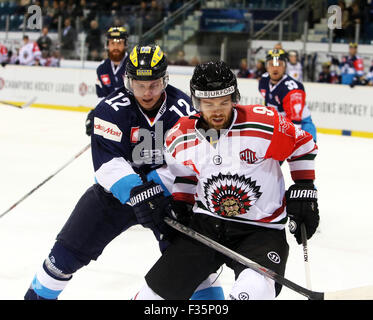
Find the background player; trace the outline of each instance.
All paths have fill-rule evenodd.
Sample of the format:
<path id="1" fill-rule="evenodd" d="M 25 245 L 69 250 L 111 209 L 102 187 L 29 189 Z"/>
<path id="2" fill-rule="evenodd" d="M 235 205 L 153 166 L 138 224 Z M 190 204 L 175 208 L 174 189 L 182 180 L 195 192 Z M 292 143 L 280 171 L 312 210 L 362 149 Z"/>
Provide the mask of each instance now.
<path id="1" fill-rule="evenodd" d="M 164 194 L 173 182 L 173 176 L 163 180 L 154 169 L 163 165 L 162 151 L 164 134 L 179 120 L 180 114 L 187 115 L 195 113 L 189 97 L 181 91 L 168 84 L 167 60 L 159 46 L 151 45 L 141 47 L 137 46 L 133 49 L 126 67 L 125 86 L 115 91 L 99 103 L 94 110 L 94 131 L 91 137 L 92 145 L 92 154 L 96 183 L 86 191 L 77 204 L 68 220 L 58 235 L 55 243 L 39 271 L 36 274 L 24 299 L 57 299 L 76 271 L 99 257 L 107 244 L 124 231 L 138 223 L 151 228 L 160 245 L 162 252 L 169 243 L 160 234 L 166 234 L 165 224 L 159 221 L 151 225 L 147 218 L 151 214 L 155 213 L 160 217 L 168 203 Z M 213 294 L 208 297 L 214 299 L 224 298 L 221 287 L 210 286 L 210 282 L 215 281 L 216 275 L 212 275 L 201 286 L 202 291 L 197 298 L 209 298 L 204 294 Z M 130 196 L 138 200 L 134 208 L 127 203 Z M 153 195 L 150 200 L 142 197 L 144 193 Z"/>
<path id="2" fill-rule="evenodd" d="M 309 238 L 315 232 L 319 221 L 316 192 L 312 182 L 315 177 L 313 160 L 317 152 L 317 147 L 310 134 L 297 128 L 288 120 L 273 110 L 260 105 L 244 106 L 236 105 L 240 97 L 235 76 L 225 63 L 219 61 L 199 65 L 195 68 L 190 87 L 194 106 L 202 112 L 199 116 L 182 117 L 166 139 L 165 157 L 170 175 L 176 176 L 173 192 L 180 194 L 180 189 L 196 198 L 190 225 L 193 229 L 268 268 L 284 275 L 288 251 L 284 227 L 287 220 L 286 209 L 292 221 L 297 242 L 302 243 L 298 226 L 304 222 Z M 230 299 L 271 299 L 279 294 L 281 287 L 273 281 L 242 265 L 229 259 L 210 248 L 181 234 L 171 244 L 145 277 L 147 283 L 137 295 L 136 299 L 187 299 L 200 281 L 225 262 L 234 271 L 236 280 L 230 295 Z M 292 177 L 295 182 L 286 193 L 286 206 L 284 183 L 279 160 L 288 159 Z M 219 138 L 212 146 L 211 135 Z M 298 196 L 304 192 L 308 196 Z"/>
<path id="3" fill-rule="evenodd" d="M 282 49 L 278 50 L 274 49 L 269 51 L 266 57 L 266 63 L 267 73 L 263 75 L 259 83 L 259 90 L 264 99 L 264 103 L 266 106 L 273 107 L 282 115 L 284 115 L 295 124 L 312 135 L 314 140 L 316 141 L 316 128 L 312 120 L 310 111 L 306 104 L 306 94 L 303 84 L 286 74 L 287 56 L 285 52 Z"/>
<path id="4" fill-rule="evenodd" d="M 303 67 L 301 62 L 299 61 L 298 52 L 294 50 L 289 50 L 288 52 L 288 56 L 289 62 L 287 65 L 286 73 L 296 80 L 300 82 L 303 82 Z"/>
<path id="5" fill-rule="evenodd" d="M 364 77 L 364 64 L 363 59 L 359 56 L 357 54 L 358 47 L 357 43 L 349 43 L 349 55 L 342 57 L 342 60 L 339 66 L 341 74 L 341 84 L 347 84 L 353 87 L 355 85 L 365 84 Z"/>
<path id="6" fill-rule="evenodd" d="M 97 68 L 96 72 L 97 74 L 96 89 L 96 93 L 99 100 L 100 101 L 116 90 L 124 85 L 123 78 L 128 57 L 127 48 L 128 50 L 128 33 L 124 27 L 111 27 L 107 32 L 107 39 L 106 43 L 108 58 L 102 61 Z M 93 113 L 91 109 L 87 116 L 86 125 L 86 134 L 90 136 L 93 130 Z"/>

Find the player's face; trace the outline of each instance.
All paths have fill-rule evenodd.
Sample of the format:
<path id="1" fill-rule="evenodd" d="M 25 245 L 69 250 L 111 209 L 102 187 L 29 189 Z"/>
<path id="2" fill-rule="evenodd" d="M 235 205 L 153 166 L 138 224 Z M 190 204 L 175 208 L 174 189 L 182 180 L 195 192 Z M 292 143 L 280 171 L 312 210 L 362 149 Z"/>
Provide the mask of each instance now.
<path id="1" fill-rule="evenodd" d="M 232 102 L 231 95 L 227 96 L 207 99 L 200 99 L 200 108 L 203 119 L 207 122 L 209 128 L 217 130 L 223 129 L 228 127 L 230 123 L 232 115 L 233 104 Z"/>
<path id="2" fill-rule="evenodd" d="M 275 65 L 274 64 L 273 60 L 269 60 L 267 63 L 267 70 L 272 81 L 278 81 L 282 78 L 284 74 L 286 69 L 286 65 L 285 61 L 281 60 L 278 61 L 278 65 L 277 66 Z"/>
<path id="3" fill-rule="evenodd" d="M 358 50 L 354 47 L 349 47 L 349 55 L 352 56 L 356 55 L 357 51 Z"/>
<path id="4" fill-rule="evenodd" d="M 111 61 L 117 62 L 121 61 L 124 56 L 126 48 L 125 43 L 126 42 L 122 39 L 109 39 L 107 49 L 108 47 L 108 54 Z"/>
<path id="5" fill-rule="evenodd" d="M 290 63 L 292 64 L 296 64 L 297 62 L 297 56 L 295 55 L 290 55 L 289 58 Z"/>
<path id="6" fill-rule="evenodd" d="M 160 79 L 149 81 L 132 80 L 132 87 L 133 93 L 136 99 L 139 103 L 144 109 L 149 110 L 153 109 L 160 98 L 162 93 L 164 89 L 163 83 L 163 79 Z"/>

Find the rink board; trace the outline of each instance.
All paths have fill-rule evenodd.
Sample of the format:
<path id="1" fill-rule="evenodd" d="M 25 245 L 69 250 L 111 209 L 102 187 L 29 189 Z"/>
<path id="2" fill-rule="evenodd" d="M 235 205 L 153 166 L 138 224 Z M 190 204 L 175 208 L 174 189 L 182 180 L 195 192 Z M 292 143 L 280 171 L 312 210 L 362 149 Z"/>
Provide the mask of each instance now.
<path id="1" fill-rule="evenodd" d="M 17 104 L 21 104 L 36 96 L 36 100 L 32 107 L 86 112 L 95 106 L 98 100 L 96 96 L 95 87 L 97 76 L 95 70 L 87 69 L 54 68 L 17 66 L 8 65 L 0 71 L 0 100 Z M 319 132 L 323 133 L 373 138 L 373 87 L 351 87 L 344 85 L 322 84 L 305 82 L 304 84 L 307 96 L 306 101 L 312 113 L 312 118 Z M 258 90 L 257 80 L 247 79 L 238 79 L 238 84 L 241 95 L 241 104 L 262 104 L 263 100 Z M 170 74 L 170 83 L 189 94 L 189 87 L 190 75 Z"/>

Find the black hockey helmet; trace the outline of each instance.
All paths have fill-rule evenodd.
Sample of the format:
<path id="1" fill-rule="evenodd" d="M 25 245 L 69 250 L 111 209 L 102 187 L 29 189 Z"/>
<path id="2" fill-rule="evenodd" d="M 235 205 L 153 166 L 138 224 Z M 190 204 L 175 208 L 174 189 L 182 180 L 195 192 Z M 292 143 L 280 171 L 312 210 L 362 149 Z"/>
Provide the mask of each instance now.
<path id="1" fill-rule="evenodd" d="M 233 103 L 238 103 L 240 99 L 240 94 L 237 85 L 237 80 L 235 75 L 224 61 L 210 61 L 212 62 L 203 63 L 196 66 L 191 80 L 190 81 L 190 87 L 191 95 L 194 107 L 199 111 L 199 99 L 204 98 L 213 98 L 231 95 Z"/>
<path id="2" fill-rule="evenodd" d="M 272 49 L 274 50 L 269 50 L 266 57 L 266 62 L 272 60 L 274 66 L 278 66 L 278 61 L 281 60 L 287 62 L 288 58 L 287 54 L 284 50 L 280 49 Z"/>
<path id="3" fill-rule="evenodd" d="M 110 27 L 108 30 L 106 36 L 108 42 L 110 38 L 111 39 L 123 39 L 126 46 L 128 39 L 128 33 L 125 27 Z"/>

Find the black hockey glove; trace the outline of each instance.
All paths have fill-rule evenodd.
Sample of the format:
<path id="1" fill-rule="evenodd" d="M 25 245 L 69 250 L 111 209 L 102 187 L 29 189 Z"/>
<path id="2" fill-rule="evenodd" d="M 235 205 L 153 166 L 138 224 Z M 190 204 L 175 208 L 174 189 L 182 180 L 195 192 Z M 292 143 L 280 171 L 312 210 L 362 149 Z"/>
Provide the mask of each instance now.
<path id="1" fill-rule="evenodd" d="M 295 183 L 294 185 L 290 186 L 285 195 L 286 197 L 286 206 L 288 215 L 290 219 L 289 225 L 289 229 L 292 234 L 294 234 L 298 244 L 302 244 L 301 229 L 301 224 L 304 223 L 307 235 L 307 239 L 310 239 L 315 232 L 319 224 L 319 214 L 317 198 L 317 189 L 315 188 L 313 183 Z"/>
<path id="2" fill-rule="evenodd" d="M 131 189 L 130 196 L 130 202 L 132 206 L 138 222 L 144 227 L 158 230 L 162 234 L 166 234 L 169 228 L 167 224 L 163 221 L 164 217 L 170 215 L 170 202 L 169 198 L 165 197 L 161 186 L 152 181 L 150 181 Z"/>
<path id="3" fill-rule="evenodd" d="M 90 110 L 87 116 L 85 124 L 86 128 L 86 133 L 89 137 L 93 133 L 94 119 L 94 115 L 93 110 Z"/>
<path id="4" fill-rule="evenodd" d="M 188 225 L 190 221 L 193 214 L 192 207 L 194 207 L 190 204 L 186 202 L 182 201 L 177 201 L 173 199 L 170 200 L 172 211 L 172 216 L 170 216 L 179 222 L 184 225 Z"/>

